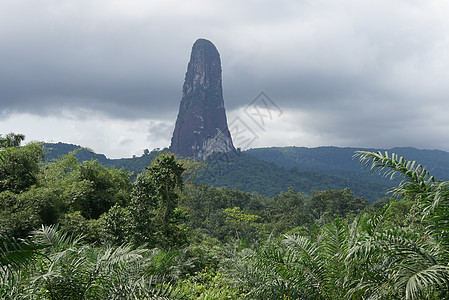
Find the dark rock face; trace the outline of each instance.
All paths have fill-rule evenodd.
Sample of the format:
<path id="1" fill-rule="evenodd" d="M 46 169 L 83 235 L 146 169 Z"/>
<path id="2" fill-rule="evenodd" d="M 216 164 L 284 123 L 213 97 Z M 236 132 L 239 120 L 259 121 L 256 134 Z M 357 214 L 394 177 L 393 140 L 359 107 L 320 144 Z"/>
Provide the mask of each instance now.
<path id="1" fill-rule="evenodd" d="M 183 156 L 198 158 L 203 160 L 214 153 L 221 152 L 229 152 L 235 150 L 227 124 L 222 89 L 222 81 L 220 56 L 216 48 L 210 41 L 203 39 L 199 39 L 193 44 L 190 60 L 185 78 L 179 112 L 171 142 L 170 151 L 176 154 Z"/>

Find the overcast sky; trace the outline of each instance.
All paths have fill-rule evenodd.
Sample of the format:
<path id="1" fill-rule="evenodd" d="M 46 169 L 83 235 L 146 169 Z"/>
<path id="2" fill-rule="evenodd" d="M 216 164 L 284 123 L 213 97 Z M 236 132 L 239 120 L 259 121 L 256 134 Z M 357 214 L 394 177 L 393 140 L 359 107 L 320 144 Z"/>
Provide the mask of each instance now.
<path id="1" fill-rule="evenodd" d="M 169 146 L 179 106 L 183 82 L 192 45 L 197 38 L 207 38 L 216 45 L 222 60 L 224 97 L 229 123 L 241 122 L 254 137 L 249 144 L 234 136 L 234 144 L 243 148 L 273 146 L 340 146 L 386 148 L 405 146 L 449 151 L 449 2 L 434 0 L 319 0 L 250 1 L 232 0 L 221 1 L 77 0 L 0 0 L 0 133 L 25 133 L 27 141 L 67 142 L 88 147 L 111 158 L 128 157 L 141 154 L 143 150 Z M 263 91 L 272 101 L 272 113 L 260 127 L 248 112 L 262 102 L 252 102 Z"/>

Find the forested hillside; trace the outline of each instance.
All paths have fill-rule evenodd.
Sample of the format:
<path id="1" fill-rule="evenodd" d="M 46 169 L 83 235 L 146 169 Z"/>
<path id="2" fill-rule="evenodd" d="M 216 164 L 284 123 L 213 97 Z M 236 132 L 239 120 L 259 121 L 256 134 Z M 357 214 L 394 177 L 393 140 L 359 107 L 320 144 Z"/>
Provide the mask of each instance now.
<path id="1" fill-rule="evenodd" d="M 149 150 L 144 150 L 143 154 L 139 157 L 115 159 L 108 159 L 105 155 L 96 153 L 89 149 L 77 145 L 62 143 L 47 143 L 43 145 L 45 154 L 46 161 L 51 161 L 76 150 L 75 156 L 80 161 L 84 161 L 94 159 L 98 160 L 102 164 L 109 167 L 115 166 L 118 169 L 123 169 L 129 172 L 133 172 L 137 174 L 143 171 L 160 152 L 161 151 L 154 150 L 150 152 Z"/>
<path id="2" fill-rule="evenodd" d="M 45 162 L 43 149 L 38 142 L 20 146 L 23 135 L 10 135 L 0 139 L 0 297 L 4 299 L 447 299 L 449 276 L 449 182 L 439 180 L 420 164 L 391 153 L 357 152 L 355 157 L 360 166 L 380 174 L 404 179 L 393 190 L 393 196 L 371 205 L 364 198 L 358 197 L 348 188 L 314 191 L 310 194 L 301 193 L 292 188 L 270 197 L 223 187 L 219 188 L 194 182 L 194 174 L 202 168 L 200 163 L 179 158 L 169 153 L 160 153 L 133 180 L 130 173 L 101 164 L 97 159 L 78 161 L 73 153 Z M 216 171 L 225 172 L 224 166 L 215 165 Z M 263 164 L 260 169 L 251 169 L 251 172 L 264 172 Z M 222 162 L 241 164 L 238 160 L 226 160 Z"/>
<path id="3" fill-rule="evenodd" d="M 373 202 L 386 196 L 385 191 L 392 186 L 391 182 L 387 180 L 369 175 L 360 177 L 354 176 L 348 172 L 343 172 L 336 174 L 313 168 L 307 169 L 300 169 L 296 167 L 279 166 L 251 156 L 245 152 L 240 154 L 229 155 L 224 158 L 220 155 L 211 158 L 206 161 L 208 168 L 205 172 L 200 174 L 199 180 L 207 184 L 214 186 L 224 186 L 250 192 L 254 192 L 271 197 L 285 191 L 290 187 L 294 188 L 296 191 L 310 194 L 314 190 L 339 189 L 349 188 L 359 197 L 363 197 Z M 360 165 L 358 173 L 361 173 Z"/>
<path id="4" fill-rule="evenodd" d="M 369 175 L 361 169 L 357 161 L 353 159 L 354 153 L 359 150 L 389 152 L 396 153 L 402 156 L 407 157 L 411 160 L 419 161 L 436 176 L 443 179 L 449 179 L 449 153 L 444 151 L 436 150 L 421 150 L 410 147 L 398 147 L 390 149 L 369 149 L 355 148 L 323 147 L 312 148 L 300 147 L 272 147 L 270 148 L 256 148 L 245 151 L 246 154 L 264 161 L 274 163 L 279 166 L 290 168 L 295 167 L 302 171 L 310 170 L 321 171 L 329 174 L 340 175 L 344 174 L 344 177 L 353 178 L 367 177 Z M 375 179 L 371 175 L 371 181 Z"/>
<path id="5" fill-rule="evenodd" d="M 313 165 L 309 168 L 302 168 L 294 167 L 286 161 L 286 166 L 268 162 L 246 154 L 246 152 L 240 153 L 236 152 L 224 155 L 219 154 L 208 159 L 205 163 L 207 169 L 199 174 L 196 182 L 218 187 L 226 187 L 248 192 L 255 192 L 268 197 L 272 197 L 279 193 L 287 191 L 290 186 L 297 191 L 310 194 L 314 190 L 339 189 L 349 188 L 359 197 L 363 197 L 372 202 L 385 197 L 385 192 L 391 185 L 390 181 L 363 173 L 359 165 L 351 160 L 358 168 L 355 175 L 336 164 L 336 169 L 342 172 L 328 172 Z M 46 160 L 56 159 L 60 155 L 66 154 L 77 149 L 76 157 L 81 161 L 89 160 L 95 158 L 102 164 L 109 167 L 113 166 L 118 169 L 123 169 L 138 175 L 161 151 L 160 150 L 146 151 L 139 157 L 116 159 L 108 159 L 104 155 L 94 153 L 90 150 L 73 145 L 59 144 L 45 144 Z M 310 158 L 306 156 L 303 160 L 313 162 Z M 362 174 L 362 179 L 358 178 Z"/>
<path id="6" fill-rule="evenodd" d="M 298 147 L 273 147 L 252 149 L 242 152 L 231 153 L 226 155 L 215 155 L 207 160 L 208 170 L 201 173 L 197 181 L 216 187 L 226 187 L 248 192 L 254 192 L 270 197 L 286 191 L 290 186 L 299 192 L 310 193 L 314 190 L 339 189 L 350 188 L 357 197 L 363 197 L 371 202 L 384 198 L 387 190 L 399 182 L 373 175 L 363 170 L 353 156 L 357 150 L 367 150 L 374 151 L 374 149 L 368 149 L 325 147 L 312 148 Z M 449 180 L 449 153 L 436 150 L 420 150 L 413 148 L 395 148 L 388 151 L 422 162 L 424 166 L 440 178 Z M 84 149 L 75 155 L 82 161 L 94 158 L 104 165 L 111 166 L 138 174 L 147 166 L 161 150 L 146 151 L 139 157 L 116 159 L 108 159 L 104 155 L 92 153 L 88 150 Z M 66 154 L 80 147 L 78 146 L 59 143 L 57 144 L 45 144 L 47 160 L 55 159 L 59 155 Z"/>

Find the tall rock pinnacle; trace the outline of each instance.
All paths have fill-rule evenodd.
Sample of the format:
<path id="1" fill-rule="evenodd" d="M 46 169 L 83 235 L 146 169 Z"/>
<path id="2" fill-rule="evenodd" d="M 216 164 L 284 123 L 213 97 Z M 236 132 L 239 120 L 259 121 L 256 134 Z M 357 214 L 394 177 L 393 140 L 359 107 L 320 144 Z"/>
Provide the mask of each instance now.
<path id="1" fill-rule="evenodd" d="M 193 44 L 190 60 L 188 66 L 182 93 L 182 97 L 175 127 L 171 142 L 170 150 L 174 153 L 183 156 L 198 158 L 203 160 L 214 153 L 221 152 L 229 152 L 235 150 L 227 124 L 222 89 L 222 80 L 220 56 L 216 48 L 210 41 L 203 39 L 199 39 Z"/>

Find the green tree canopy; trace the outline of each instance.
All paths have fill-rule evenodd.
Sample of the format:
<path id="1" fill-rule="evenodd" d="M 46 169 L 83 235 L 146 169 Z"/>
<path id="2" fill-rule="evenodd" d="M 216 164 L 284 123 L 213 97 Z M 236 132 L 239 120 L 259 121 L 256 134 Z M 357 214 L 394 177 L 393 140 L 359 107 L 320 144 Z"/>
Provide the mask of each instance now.
<path id="1" fill-rule="evenodd" d="M 353 193 L 347 188 L 343 190 L 340 190 L 312 191 L 311 208 L 316 211 L 319 218 L 329 215 L 335 217 L 343 217 L 349 214 L 356 214 L 363 210 L 368 204 L 366 200 L 362 198 L 355 198 Z"/>
<path id="2" fill-rule="evenodd" d="M 135 237 L 138 244 L 146 243 L 166 247 L 181 245 L 186 242 L 186 229 L 180 224 L 180 220 L 184 218 L 185 214 L 178 208 L 178 203 L 181 192 L 184 186 L 182 174 L 185 170 L 182 163 L 177 161 L 174 155 L 169 153 L 164 153 L 157 156 L 149 167 L 138 176 L 134 184 L 131 208 L 136 228 Z"/>
<path id="3" fill-rule="evenodd" d="M 43 151 L 39 143 L 30 143 L 22 147 L 11 147 L 5 148 L 2 152 L 2 161 L 0 161 L 0 192 L 8 190 L 17 193 L 23 192 L 33 185 L 37 183 L 38 176 L 40 169 L 40 165 L 43 159 Z"/>
<path id="4" fill-rule="evenodd" d="M 25 140 L 25 135 L 21 134 L 8 133 L 4 138 L 0 133 L 0 148 L 17 147 L 19 147 L 22 141 Z"/>

